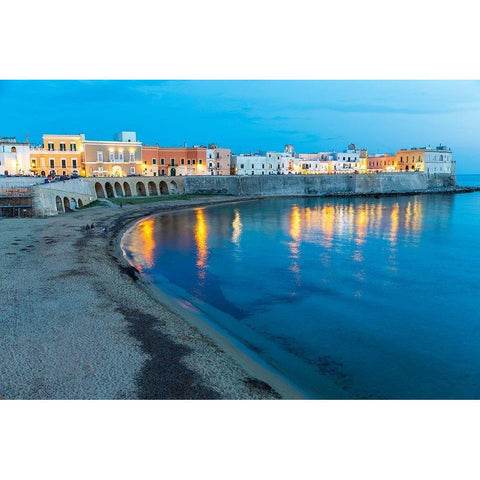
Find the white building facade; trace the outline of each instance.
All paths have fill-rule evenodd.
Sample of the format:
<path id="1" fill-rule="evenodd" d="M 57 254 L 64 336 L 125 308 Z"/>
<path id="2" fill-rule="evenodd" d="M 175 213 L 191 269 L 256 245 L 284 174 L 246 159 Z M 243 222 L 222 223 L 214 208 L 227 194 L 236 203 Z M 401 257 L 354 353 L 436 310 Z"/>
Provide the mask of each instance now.
<path id="1" fill-rule="evenodd" d="M 206 151 L 206 158 L 207 174 L 212 175 L 230 175 L 232 166 L 231 150 L 226 148 L 218 148 L 215 144 L 210 144 Z"/>
<path id="2" fill-rule="evenodd" d="M 30 147 L 28 143 L 17 142 L 15 137 L 5 137 L 0 139 L 0 175 L 30 175 Z"/>
<path id="3" fill-rule="evenodd" d="M 268 161 L 267 156 L 259 155 L 244 154 L 240 155 L 232 155 L 232 166 L 234 174 L 242 176 L 249 175 L 269 175 L 277 173 L 277 169 L 269 168 L 270 163 Z"/>
<path id="4" fill-rule="evenodd" d="M 455 163 L 452 158 L 452 151 L 445 146 L 438 146 L 435 150 L 431 149 L 432 150 L 427 149 L 425 150 L 424 161 L 424 171 L 429 174 L 446 173 L 450 174 L 455 172 Z"/>

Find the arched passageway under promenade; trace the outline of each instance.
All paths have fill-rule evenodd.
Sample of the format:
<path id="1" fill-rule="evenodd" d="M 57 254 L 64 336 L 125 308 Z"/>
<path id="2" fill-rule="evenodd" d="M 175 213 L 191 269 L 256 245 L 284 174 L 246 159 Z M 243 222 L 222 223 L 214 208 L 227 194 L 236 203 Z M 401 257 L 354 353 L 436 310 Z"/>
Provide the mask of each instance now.
<path id="1" fill-rule="evenodd" d="M 128 182 L 124 182 L 124 188 L 125 196 L 127 197 L 131 197 L 132 195 L 130 184 Z"/>
<path id="2" fill-rule="evenodd" d="M 143 182 L 137 182 L 136 187 L 136 192 L 137 196 L 146 196 L 146 192 L 145 185 Z"/>
<path id="3" fill-rule="evenodd" d="M 105 198 L 105 193 L 103 188 L 101 184 L 102 183 L 97 182 L 96 184 L 95 182 L 95 191 L 98 199 L 99 198 Z"/>
<path id="4" fill-rule="evenodd" d="M 107 195 L 108 198 L 114 198 L 115 196 L 115 194 L 112 186 L 110 182 L 106 182 L 105 184 L 105 188 Z"/>
<path id="5" fill-rule="evenodd" d="M 122 186 L 119 182 L 115 182 L 114 187 L 116 196 L 119 197 L 125 196 L 123 194 Z"/>
<path id="6" fill-rule="evenodd" d="M 158 192 L 156 184 L 152 181 L 151 180 L 148 184 L 148 189 L 149 195 L 158 195 Z"/>

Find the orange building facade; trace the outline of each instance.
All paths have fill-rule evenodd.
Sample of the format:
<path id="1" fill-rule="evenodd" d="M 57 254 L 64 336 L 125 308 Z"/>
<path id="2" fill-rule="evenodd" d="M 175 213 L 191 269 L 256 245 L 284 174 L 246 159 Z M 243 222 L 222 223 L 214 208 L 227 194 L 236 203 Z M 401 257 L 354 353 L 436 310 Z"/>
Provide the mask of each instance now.
<path id="1" fill-rule="evenodd" d="M 425 149 L 412 149 L 408 150 L 402 149 L 396 152 L 396 163 L 398 171 L 418 171 L 423 172 L 425 169 Z"/>
<path id="2" fill-rule="evenodd" d="M 43 137 L 43 146 L 35 147 L 32 146 L 30 150 L 30 162 L 31 166 L 30 170 L 36 175 L 70 175 L 74 174 L 85 175 L 84 164 L 84 145 L 85 137 L 83 134 L 71 135 L 61 135 L 45 134 Z"/>
<path id="3" fill-rule="evenodd" d="M 396 171 L 396 156 L 394 155 L 382 154 L 384 155 L 369 156 L 367 159 L 367 170 L 371 172 L 392 172 Z"/>
<path id="4" fill-rule="evenodd" d="M 168 148 L 153 146 L 142 146 L 142 174 L 150 176 L 174 176 L 197 175 L 204 175 L 208 174 L 206 162 L 206 147 L 190 147 Z"/>

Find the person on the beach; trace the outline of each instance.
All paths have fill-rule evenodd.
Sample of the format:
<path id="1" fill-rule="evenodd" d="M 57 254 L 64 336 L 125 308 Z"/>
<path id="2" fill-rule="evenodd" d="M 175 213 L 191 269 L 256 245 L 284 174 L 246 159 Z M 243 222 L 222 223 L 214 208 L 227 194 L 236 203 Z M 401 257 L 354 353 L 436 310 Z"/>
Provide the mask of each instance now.
<path id="1" fill-rule="evenodd" d="M 94 223 L 92 223 L 90 228 L 93 230 L 94 228 Z"/>

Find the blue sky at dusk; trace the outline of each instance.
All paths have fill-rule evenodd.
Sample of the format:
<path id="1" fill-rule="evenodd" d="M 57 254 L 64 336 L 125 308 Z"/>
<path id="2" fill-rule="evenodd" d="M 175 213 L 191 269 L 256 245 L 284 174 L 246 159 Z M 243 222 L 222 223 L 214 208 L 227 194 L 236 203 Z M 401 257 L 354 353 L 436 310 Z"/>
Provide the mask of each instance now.
<path id="1" fill-rule="evenodd" d="M 0 136 L 15 136 L 22 140 L 28 132 L 31 143 L 40 142 L 43 133 L 85 133 L 88 139 L 111 139 L 119 130 L 135 130 L 140 141 L 146 144 L 173 146 L 214 143 L 231 148 L 235 153 L 262 150 L 282 150 L 285 143 L 294 143 L 296 152 L 313 152 L 327 150 L 343 151 L 350 142 L 367 149 L 372 153 L 393 152 L 400 148 L 445 144 L 453 149 L 458 173 L 480 173 L 480 161 L 478 157 L 478 131 L 480 124 L 480 82 L 472 81 L 193 81 L 0 81 Z"/>

